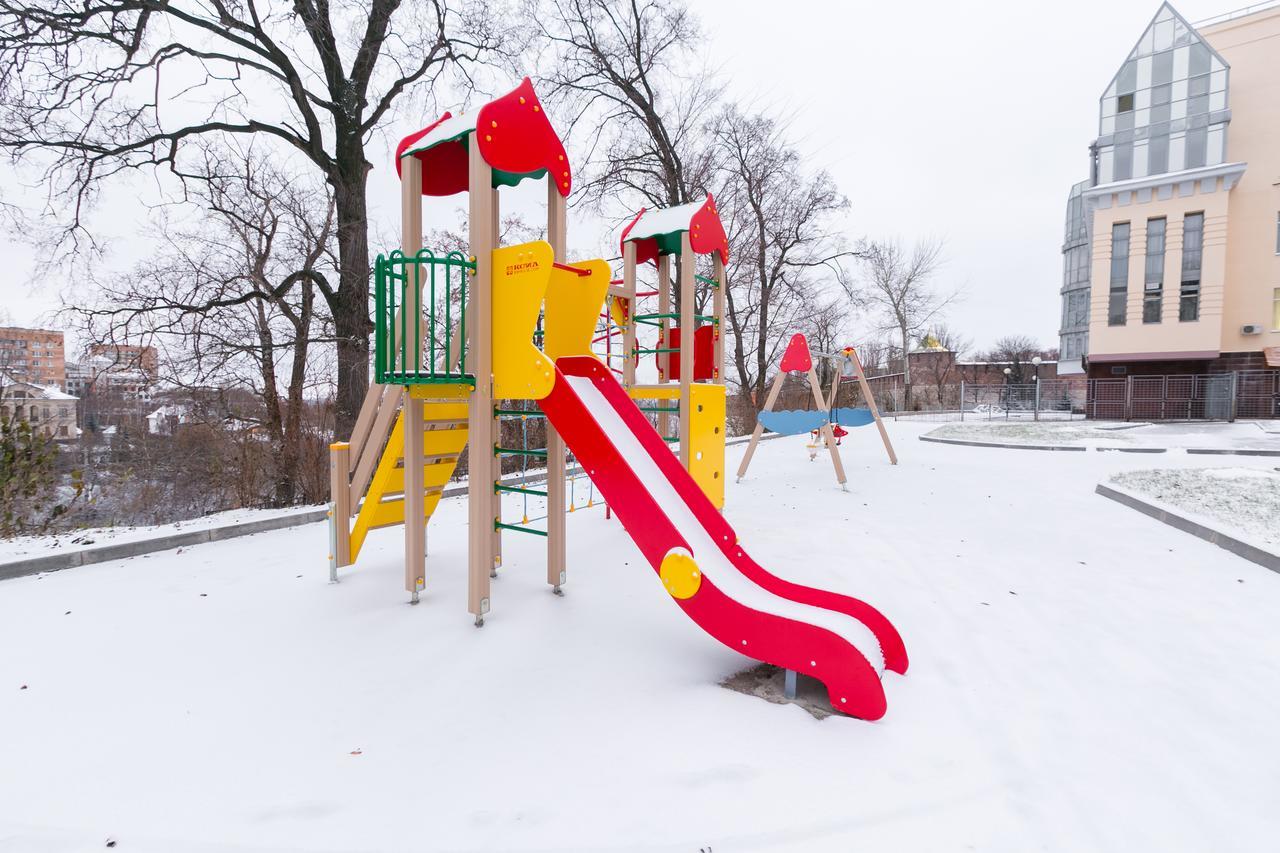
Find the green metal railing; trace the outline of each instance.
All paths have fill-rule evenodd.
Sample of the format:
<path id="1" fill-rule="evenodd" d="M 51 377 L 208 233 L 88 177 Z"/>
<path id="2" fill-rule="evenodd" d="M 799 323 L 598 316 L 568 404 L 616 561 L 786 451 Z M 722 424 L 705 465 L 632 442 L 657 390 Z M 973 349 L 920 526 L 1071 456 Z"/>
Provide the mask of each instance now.
<path id="1" fill-rule="evenodd" d="M 476 266 L 456 250 L 441 257 L 426 248 L 410 258 L 395 250 L 389 256 L 378 255 L 375 265 L 375 381 L 381 384 L 417 385 L 467 382 L 474 384 L 474 376 L 468 373 L 466 337 L 467 279 Z M 419 287 L 421 322 L 416 322 L 403 309 L 409 284 Z"/>

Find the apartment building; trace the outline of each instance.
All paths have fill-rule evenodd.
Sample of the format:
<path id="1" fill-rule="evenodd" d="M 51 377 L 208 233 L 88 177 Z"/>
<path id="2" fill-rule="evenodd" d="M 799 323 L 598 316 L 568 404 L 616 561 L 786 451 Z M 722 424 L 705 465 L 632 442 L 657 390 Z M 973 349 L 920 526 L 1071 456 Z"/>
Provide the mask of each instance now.
<path id="1" fill-rule="evenodd" d="M 1134 375 L 1208 374 L 1280 368 L 1280 3 L 1262 4 L 1193 26 L 1166 2 L 1161 4 L 1100 97 L 1098 136 L 1089 147 L 1089 178 L 1074 186 L 1068 195 L 1063 270 L 1059 373 L 1085 373 L 1094 378 Z"/>
<path id="2" fill-rule="evenodd" d="M 46 386 L 65 387 L 65 350 L 64 334 L 60 331 L 14 327 L 0 327 L 0 369 L 15 379 Z"/>

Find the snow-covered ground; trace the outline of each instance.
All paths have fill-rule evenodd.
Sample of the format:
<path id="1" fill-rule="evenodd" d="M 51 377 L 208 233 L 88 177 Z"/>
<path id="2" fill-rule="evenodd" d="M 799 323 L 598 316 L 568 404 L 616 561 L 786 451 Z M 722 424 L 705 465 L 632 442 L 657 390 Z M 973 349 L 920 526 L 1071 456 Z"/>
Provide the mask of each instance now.
<path id="1" fill-rule="evenodd" d="M 880 723 L 810 715 L 716 686 L 751 661 L 709 639 L 674 606 L 623 531 L 596 508 L 569 516 L 569 582 L 562 600 L 544 584 L 543 538 L 510 534 L 487 625 L 477 630 L 465 610 L 465 502 L 446 500 L 431 526 L 428 592 L 415 608 L 402 590 L 399 530 L 378 531 L 340 585 L 326 585 L 326 531 L 323 523 L 0 583 L 0 851 L 41 853 L 114 849 L 147 853 L 434 850 L 693 851 L 1249 851 L 1271 849 L 1279 833 L 1280 576 L 1092 493 L 1095 485 L 1121 471 L 1189 462 L 1185 455 L 1053 454 L 920 443 L 915 439 L 932 425 L 889 424 L 903 463 L 887 466 L 874 429 L 853 430 L 843 446 L 851 492 L 840 492 L 825 461 L 808 462 L 803 436 L 761 444 L 746 482 L 729 485 L 727 514 L 755 559 L 786 577 L 858 595 L 882 609 L 902 631 L 912 660 L 906 676 L 886 675 L 889 712 Z M 1209 456 L 1196 466 L 1269 469 L 1275 460 Z"/>
<path id="2" fill-rule="evenodd" d="M 313 512 L 321 507 L 307 506 L 278 509 L 240 509 L 210 514 L 199 518 L 153 526 L 121 526 L 85 529 L 50 536 L 25 536 L 0 540 L 0 562 L 27 557 L 43 556 L 49 553 L 83 549 L 103 545 L 128 542 L 159 537 L 181 532 L 200 530 L 294 514 Z"/>
<path id="3" fill-rule="evenodd" d="M 1191 468 L 1142 470 L 1122 472 L 1112 477 L 1110 482 L 1166 505 L 1213 519 L 1216 527 L 1238 532 L 1251 539 L 1259 540 L 1273 551 L 1280 549 L 1280 474 L 1273 470 L 1250 468 Z"/>
<path id="4" fill-rule="evenodd" d="M 1253 422 L 1151 423 L 1132 424 L 1121 422 L 1071 421 L 992 421 L 980 420 L 945 424 L 927 433 L 930 437 L 999 443 L 1026 444 L 1047 444 L 1073 446 L 1231 449 L 1280 450 L 1280 433 L 1269 432 Z"/>

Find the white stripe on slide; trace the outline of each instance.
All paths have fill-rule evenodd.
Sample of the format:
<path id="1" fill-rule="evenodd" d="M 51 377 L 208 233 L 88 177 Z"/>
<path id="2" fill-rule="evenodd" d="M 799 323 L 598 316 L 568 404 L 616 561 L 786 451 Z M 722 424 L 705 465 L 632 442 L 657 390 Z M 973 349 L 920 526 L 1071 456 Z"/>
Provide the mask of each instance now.
<path id="1" fill-rule="evenodd" d="M 829 630 L 852 644 L 881 675 L 884 669 L 883 653 L 876 637 L 863 623 L 845 614 L 789 600 L 764 589 L 742 574 L 722 552 L 685 502 L 615 409 L 596 387 L 593 378 L 567 375 L 566 378 L 604 434 L 612 441 L 646 489 L 689 545 L 700 570 L 712 583 L 729 597 L 749 608 Z"/>

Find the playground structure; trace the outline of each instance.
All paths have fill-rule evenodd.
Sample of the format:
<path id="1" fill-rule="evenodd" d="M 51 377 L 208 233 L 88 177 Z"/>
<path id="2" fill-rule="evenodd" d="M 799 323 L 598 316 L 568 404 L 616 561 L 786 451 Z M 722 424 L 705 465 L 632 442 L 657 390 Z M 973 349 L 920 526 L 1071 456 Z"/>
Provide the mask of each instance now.
<path id="1" fill-rule="evenodd" d="M 527 78 L 516 89 L 474 111 L 441 119 L 400 142 L 396 155 L 401 182 L 402 246 L 375 265 L 375 377 L 349 440 L 331 446 L 330 579 L 356 561 L 371 529 L 404 525 L 404 585 L 415 604 L 426 587 L 426 529 L 465 447 L 468 451 L 468 609 L 479 627 L 492 610 L 491 581 L 500 566 L 504 530 L 547 538 L 546 579 L 558 595 L 566 583 L 566 457 L 571 452 L 659 577 L 674 602 L 720 643 L 759 660 L 815 677 L 826 685 L 834 709 L 873 720 L 885 712 L 882 671 L 906 672 L 907 656 L 901 637 L 882 614 L 859 600 L 781 580 L 752 561 L 723 515 L 725 399 L 721 326 L 728 245 L 713 200 L 639 213 L 622 235 L 623 278 L 614 282 L 603 259 L 565 263 L 565 203 L 573 181 L 566 153 Z M 505 247 L 498 246 L 498 188 L 547 177 L 547 240 Z M 422 195 L 469 194 L 469 255 L 435 253 L 422 246 Z M 503 521 L 501 496 L 507 492 L 546 499 L 546 530 Z M 501 422 L 545 418 L 545 448 L 503 447 L 499 441 Z M 513 455 L 546 461 L 546 488 L 504 481 L 499 460 Z M 592 342 L 611 343 L 616 328 L 623 340 L 620 368 L 592 353 Z M 651 260 L 657 269 L 658 288 L 637 292 L 637 265 Z M 639 356 L 656 355 L 657 384 L 635 381 Z M 637 325 L 657 327 L 659 343 L 646 351 L 637 342 Z M 677 311 L 671 311 L 671 258 L 679 264 Z M 711 312 L 695 314 L 699 285 Z M 698 274 L 698 259 L 710 255 L 711 275 Z M 643 313 L 641 299 L 657 297 L 657 312 Z"/>
<path id="2" fill-rule="evenodd" d="M 882 420 L 855 348 L 846 347 L 836 353 L 814 353 L 803 334 L 796 333 L 790 340 L 781 360 L 778 371 L 772 383 L 736 475 L 738 482 L 745 476 L 761 437 L 765 429 L 784 435 L 813 433 L 814 437 L 809 446 L 811 461 L 823 447 L 829 452 L 837 481 L 843 490 L 847 490 L 847 479 L 838 447 L 846 426 L 863 426 L 875 422 L 890 463 L 896 466 L 897 457 Z M 815 405 L 814 410 L 773 411 L 787 374 L 804 373 Z M 839 383 L 845 378 L 856 378 L 866 403 L 866 408 L 836 408 Z M 833 368 L 829 395 L 824 397 L 814 363 L 814 355 L 827 361 Z"/>

